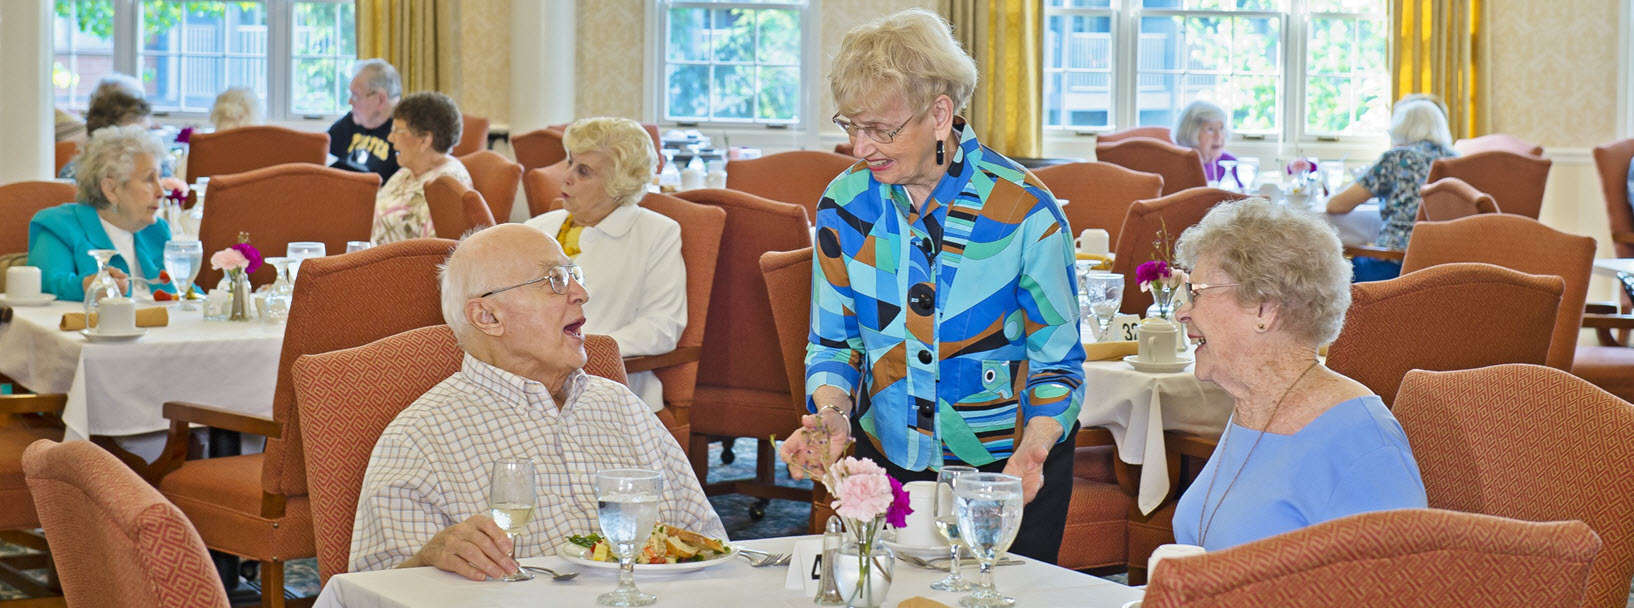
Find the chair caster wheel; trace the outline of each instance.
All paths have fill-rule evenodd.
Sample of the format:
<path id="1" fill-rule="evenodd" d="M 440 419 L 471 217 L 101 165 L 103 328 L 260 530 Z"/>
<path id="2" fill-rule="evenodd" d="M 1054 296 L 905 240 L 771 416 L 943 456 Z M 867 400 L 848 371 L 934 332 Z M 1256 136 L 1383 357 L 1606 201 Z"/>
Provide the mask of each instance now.
<path id="1" fill-rule="evenodd" d="M 733 438 L 722 439 L 722 451 L 720 457 L 721 463 L 728 465 L 735 462 L 736 456 L 733 448 L 735 442 Z"/>
<path id="2" fill-rule="evenodd" d="M 767 507 L 769 503 L 769 499 L 758 499 L 749 507 L 748 514 L 751 520 L 756 521 L 760 521 L 765 517 Z"/>

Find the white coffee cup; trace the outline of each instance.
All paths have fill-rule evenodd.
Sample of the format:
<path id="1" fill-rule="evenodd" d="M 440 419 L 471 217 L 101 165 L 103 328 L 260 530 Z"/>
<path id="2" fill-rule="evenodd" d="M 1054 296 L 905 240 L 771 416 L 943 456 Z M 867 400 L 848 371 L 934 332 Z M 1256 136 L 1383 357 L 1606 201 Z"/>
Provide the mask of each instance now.
<path id="1" fill-rule="evenodd" d="M 897 531 L 897 542 L 903 545 L 915 547 L 942 546 L 946 544 L 935 529 L 935 500 L 937 485 L 935 481 L 913 481 L 902 485 L 909 496 L 909 505 L 912 511 L 906 518 L 906 527 Z"/>
<path id="2" fill-rule="evenodd" d="M 1185 557 L 1207 553 L 1203 546 L 1183 544 L 1165 544 L 1159 546 L 1150 554 L 1147 564 L 1148 582 L 1156 571 L 1156 565 L 1164 559 Z"/>
<path id="3" fill-rule="evenodd" d="M 95 329 L 96 333 L 127 333 L 135 330 L 135 305 L 132 299 L 125 297 L 103 299 L 98 306 L 98 322 Z"/>
<path id="4" fill-rule="evenodd" d="M 1081 254 L 1096 255 L 1106 255 L 1109 251 L 1109 234 L 1107 230 L 1091 228 L 1083 230 L 1075 241 L 1076 251 Z"/>
<path id="5" fill-rule="evenodd" d="M 1170 363 L 1178 360 L 1179 342 L 1179 331 L 1178 324 L 1159 318 L 1149 318 L 1142 321 L 1137 329 L 1138 341 L 1138 352 L 1141 360 L 1153 363 Z"/>
<path id="6" fill-rule="evenodd" d="M 6 278 L 6 294 L 8 298 L 21 299 L 29 299 L 38 297 L 41 293 L 41 273 L 39 268 L 30 266 L 15 266 L 7 269 Z"/>

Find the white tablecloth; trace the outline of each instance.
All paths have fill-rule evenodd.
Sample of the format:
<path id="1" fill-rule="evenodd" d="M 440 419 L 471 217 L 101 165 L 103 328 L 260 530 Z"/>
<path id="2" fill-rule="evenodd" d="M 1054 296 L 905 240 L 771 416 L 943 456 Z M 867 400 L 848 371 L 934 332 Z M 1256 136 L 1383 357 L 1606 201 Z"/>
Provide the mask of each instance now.
<path id="1" fill-rule="evenodd" d="M 79 333 L 58 330 L 62 313 L 82 311 L 82 304 L 60 302 L 41 307 L 15 307 L 13 321 L 0 327 L 0 372 L 37 393 L 67 393 L 68 399 L 62 415 L 70 437 L 83 438 L 93 434 L 119 436 L 161 431 L 169 427 L 161 412 L 164 401 L 194 401 L 250 415 L 270 417 L 284 325 L 253 322 L 202 321 L 202 311 L 181 311 L 171 305 L 169 327 L 149 328 L 146 335 L 132 342 L 89 343 Z"/>
<path id="2" fill-rule="evenodd" d="M 577 570 L 582 574 L 572 581 L 558 583 L 541 574 L 533 581 L 510 583 L 496 581 L 476 582 L 430 568 L 399 569 L 333 576 L 315 603 L 318 608 L 501 607 L 540 606 L 595 606 L 595 596 L 616 587 L 617 572 L 572 566 L 560 557 L 522 559 L 522 563 Z M 807 593 L 785 589 L 786 567 L 751 568 L 745 560 L 734 557 L 730 563 L 691 573 L 656 575 L 636 573 L 637 587 L 658 596 L 657 606 L 715 608 L 744 606 L 806 608 L 813 605 Z M 1144 595 L 1141 590 L 1029 559 L 1027 564 L 995 568 L 996 588 L 1017 598 L 1017 606 L 1062 606 L 1117 608 Z M 953 606 L 964 594 L 930 590 L 928 585 L 946 574 L 898 563 L 886 605 L 892 606 L 909 597 L 922 596 Z M 744 541 L 741 545 L 767 551 L 789 551 L 796 537 Z"/>
<path id="3" fill-rule="evenodd" d="M 1322 214 L 1337 229 L 1342 243 L 1349 246 L 1371 245 L 1378 237 L 1382 229 L 1383 221 L 1380 211 L 1380 206 L 1376 203 L 1366 203 L 1358 206 L 1346 214 Z"/>
<path id="4" fill-rule="evenodd" d="M 1189 365 L 1184 371 L 1169 373 L 1138 372 L 1122 361 L 1091 361 L 1084 365 L 1086 392 L 1079 418 L 1082 427 L 1100 426 L 1110 430 L 1116 444 L 1118 457 L 1124 462 L 1142 466 L 1136 503 L 1144 514 L 1157 508 L 1170 491 L 1164 430 L 1173 430 L 1215 436 L 1223 429 L 1233 406 L 1233 399 L 1216 385 L 1198 380 Z"/>

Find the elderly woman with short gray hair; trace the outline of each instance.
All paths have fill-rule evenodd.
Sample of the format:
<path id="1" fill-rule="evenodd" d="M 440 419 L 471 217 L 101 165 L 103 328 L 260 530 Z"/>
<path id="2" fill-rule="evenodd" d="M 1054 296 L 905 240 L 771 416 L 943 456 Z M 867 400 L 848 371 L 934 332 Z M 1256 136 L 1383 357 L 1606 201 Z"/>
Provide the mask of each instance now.
<path id="1" fill-rule="evenodd" d="M 164 245 L 172 238 L 168 225 L 156 216 L 163 190 L 160 184 L 159 160 L 165 156 L 164 147 L 139 125 L 105 127 L 95 132 L 81 156 L 76 177 L 79 200 L 40 210 L 29 223 L 29 264 L 42 270 L 42 290 L 69 301 L 83 299 L 84 289 L 98 270 L 88 250 L 111 249 L 120 253 L 110 263 L 110 271 L 125 289 L 126 277 L 151 280 L 155 289 L 171 290 L 159 282 Z"/>
<path id="2" fill-rule="evenodd" d="M 1208 101 L 1198 100 L 1190 103 L 1182 111 L 1172 131 L 1172 136 L 1176 144 L 1197 150 L 1201 156 L 1206 179 L 1210 182 L 1222 181 L 1225 174 L 1219 161 L 1233 161 L 1237 158 L 1225 151 L 1224 147 L 1230 133 L 1228 114 L 1219 106 Z"/>
<path id="3" fill-rule="evenodd" d="M 1220 386 L 1234 398 L 1234 410 L 1212 456 L 1177 504 L 1172 525 L 1177 542 L 1219 550 L 1360 512 L 1426 506 L 1425 489 L 1405 434 L 1380 398 L 1363 385 L 1320 364 L 1317 348 L 1337 337 L 1350 302 L 1350 269 L 1335 230 L 1319 217 L 1256 197 L 1217 205 L 1198 224 L 1184 231 L 1177 244 L 1178 264 L 1191 269 L 1187 301 L 1176 313 L 1196 345 L 1195 376 Z"/>
<path id="4" fill-rule="evenodd" d="M 659 161 L 648 132 L 631 119 L 599 117 L 580 120 L 567 127 L 563 140 L 568 155 L 561 190 L 562 207 L 529 220 L 527 224 L 555 237 L 568 256 L 584 270 L 584 284 L 593 296 L 584 306 L 585 332 L 610 335 L 617 341 L 621 353 L 628 356 L 658 355 L 674 350 L 687 321 L 686 270 L 680 253 L 681 238 L 679 225 L 668 217 L 639 205 Z M 653 372 L 630 373 L 628 385 L 653 411 L 663 411 L 662 384 Z"/>
<path id="5" fill-rule="evenodd" d="M 1350 186 L 1329 199 L 1326 211 L 1335 214 L 1349 213 L 1357 206 L 1371 198 L 1379 201 L 1383 225 L 1374 245 L 1383 249 L 1404 250 L 1408 243 L 1422 198 L 1420 190 L 1427 182 L 1432 165 L 1436 160 L 1456 156 L 1446 116 L 1438 100 L 1430 96 L 1410 95 L 1395 103 L 1389 132 L 1393 147 L 1387 151 Z M 1352 261 L 1355 282 L 1384 280 L 1400 276 L 1401 261 L 1357 256 Z"/>
<path id="6" fill-rule="evenodd" d="M 372 239 L 377 244 L 436 236 L 424 190 L 424 185 L 442 176 L 451 176 L 468 190 L 474 184 L 463 163 L 449 154 L 461 135 L 463 122 L 459 109 L 451 98 L 439 92 L 422 92 L 408 95 L 394 108 L 388 140 L 396 153 L 395 158 L 401 169 L 394 173 L 377 192 Z"/>

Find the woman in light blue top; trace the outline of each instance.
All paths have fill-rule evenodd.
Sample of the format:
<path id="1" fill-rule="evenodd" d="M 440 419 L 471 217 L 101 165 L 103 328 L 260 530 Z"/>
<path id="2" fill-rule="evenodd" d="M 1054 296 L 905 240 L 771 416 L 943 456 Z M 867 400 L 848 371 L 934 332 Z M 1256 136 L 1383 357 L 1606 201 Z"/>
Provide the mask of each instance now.
<path id="1" fill-rule="evenodd" d="M 1318 363 L 1317 348 L 1337 336 L 1350 301 L 1350 268 L 1334 229 L 1318 216 L 1252 198 L 1219 205 L 1182 235 L 1177 246 L 1180 266 L 1192 269 L 1188 301 L 1177 313 L 1196 344 L 1196 377 L 1217 384 L 1235 398 L 1234 412 L 1210 460 L 1179 500 L 1173 520 L 1176 542 L 1219 550 L 1349 515 L 1376 510 L 1426 507 L 1426 495 L 1419 471 L 1401 426 L 1369 388 Z"/>

